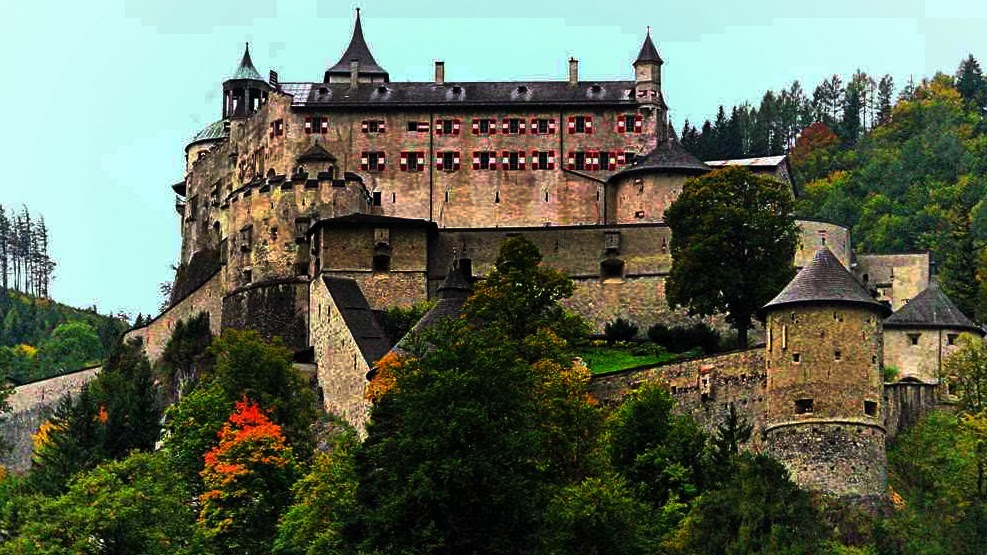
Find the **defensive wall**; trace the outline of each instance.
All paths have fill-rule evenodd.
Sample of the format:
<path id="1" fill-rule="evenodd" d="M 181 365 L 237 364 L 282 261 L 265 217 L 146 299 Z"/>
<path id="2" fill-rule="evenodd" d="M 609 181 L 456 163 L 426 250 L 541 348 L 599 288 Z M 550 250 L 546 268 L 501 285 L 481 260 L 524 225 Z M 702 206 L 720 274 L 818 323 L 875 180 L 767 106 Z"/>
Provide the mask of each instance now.
<path id="1" fill-rule="evenodd" d="M 11 451 L 0 454 L 0 464 L 12 472 L 24 472 L 30 468 L 33 448 L 32 436 L 50 416 L 59 402 L 67 395 L 78 393 L 101 369 L 100 365 L 42 380 L 28 383 L 18 386 L 8 400 L 12 411 L 2 417 L 0 428 L 0 439 L 11 447 Z"/>

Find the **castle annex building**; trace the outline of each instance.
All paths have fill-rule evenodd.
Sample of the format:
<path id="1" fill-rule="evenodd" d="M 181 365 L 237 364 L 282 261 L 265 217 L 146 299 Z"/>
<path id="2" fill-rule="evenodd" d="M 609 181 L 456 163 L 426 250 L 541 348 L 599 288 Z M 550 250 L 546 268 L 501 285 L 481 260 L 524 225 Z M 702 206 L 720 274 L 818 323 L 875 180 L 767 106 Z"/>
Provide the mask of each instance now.
<path id="1" fill-rule="evenodd" d="M 358 11 L 350 41 L 335 65 L 314 69 L 306 81 L 283 81 L 273 70 L 264 79 L 247 48 L 234 72 L 223 83 L 219 120 L 196 133 L 185 147 L 186 175 L 173 186 L 183 239 L 170 309 L 128 335 L 142 338 L 149 358 L 159 358 L 176 322 L 207 311 L 214 332 L 230 327 L 255 329 L 267 337 L 281 337 L 318 382 L 325 407 L 360 427 L 366 419 L 364 392 L 368 371 L 400 338 L 385 338 L 374 314 L 379 309 L 431 299 L 440 301 L 427 319 L 457 313 L 473 279 L 488 274 L 505 237 L 522 233 L 539 247 L 547 264 L 568 273 L 578 286 L 569 306 L 598 327 L 620 315 L 643 326 L 684 319 L 664 302 L 664 281 L 671 267 L 670 231 L 662 216 L 687 179 L 726 165 L 744 165 L 794 185 L 785 156 L 742 160 L 700 161 L 674 139 L 662 87 L 662 58 L 649 33 L 626 67 L 626 81 L 584 80 L 577 60 L 569 59 L 567 78 L 552 81 L 462 82 L 447 78 L 444 62 L 436 62 L 430 81 L 393 82 L 371 53 Z M 683 408 L 718 415 L 717 387 L 743 406 L 771 449 L 788 462 L 802 483 L 841 493 L 874 495 L 882 483 L 885 421 L 901 411 L 887 409 L 879 370 L 883 359 L 894 358 L 905 376 L 935 389 L 939 368 L 924 355 L 910 356 L 903 341 L 886 339 L 894 328 L 920 349 L 931 349 L 934 329 L 945 332 L 937 345 L 948 350 L 954 329 L 980 331 L 958 315 L 930 324 L 923 311 L 909 309 L 905 302 L 949 303 L 941 292 L 923 293 L 930 285 L 928 254 L 864 255 L 853 252 L 847 228 L 832 223 L 805 220 L 796 266 L 816 269 L 803 274 L 767 308 L 767 348 L 710 362 L 719 372 L 702 363 L 657 371 L 646 379 L 664 379 L 683 400 Z M 802 479 L 815 462 L 801 458 L 811 451 L 797 424 L 810 421 L 824 435 L 838 428 L 866 447 L 858 457 L 875 460 L 862 488 L 833 487 L 829 479 Z M 821 271 L 853 292 L 835 303 L 845 331 L 835 332 L 828 359 L 815 357 L 822 342 L 805 330 L 825 329 L 835 317 L 831 298 L 805 298 L 807 280 Z M 602 397 L 617 392 L 631 380 L 617 376 L 599 383 Z M 914 316 L 884 327 L 886 312 L 904 307 Z M 843 463 L 833 463 L 832 475 L 857 471 Z M 900 345 L 903 354 L 886 354 L 886 344 Z M 793 348 L 806 358 L 789 366 Z"/>

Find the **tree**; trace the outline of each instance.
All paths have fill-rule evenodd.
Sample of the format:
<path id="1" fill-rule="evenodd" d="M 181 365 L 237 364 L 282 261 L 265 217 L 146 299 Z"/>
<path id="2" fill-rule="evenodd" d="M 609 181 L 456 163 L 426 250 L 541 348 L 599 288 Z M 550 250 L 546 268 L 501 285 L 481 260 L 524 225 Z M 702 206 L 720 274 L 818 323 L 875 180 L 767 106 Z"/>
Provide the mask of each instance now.
<path id="1" fill-rule="evenodd" d="M 195 316 L 186 320 L 180 320 L 175 326 L 161 357 L 161 364 L 165 370 L 164 375 L 171 399 L 179 400 L 197 381 L 201 372 L 212 366 L 213 361 L 208 349 L 213 337 L 210 328 L 209 313 L 201 312 Z"/>
<path id="2" fill-rule="evenodd" d="M 205 491 L 200 497 L 199 528 L 205 540 L 216 554 L 268 554 L 276 534 L 278 519 L 291 502 L 290 488 L 295 479 L 296 468 L 292 451 L 281 432 L 281 427 L 273 423 L 255 403 L 244 400 L 236 403 L 235 410 L 219 433 L 219 444 L 205 455 L 205 464 L 202 474 Z"/>
<path id="3" fill-rule="evenodd" d="M 185 548 L 198 553 L 191 538 L 195 519 L 182 481 L 173 479 L 161 454 L 135 453 L 124 460 L 104 463 L 75 477 L 65 493 L 57 497 L 43 498 L 21 498 L 16 500 L 25 506 L 22 524 L 0 549 L 0 554 L 29 553 L 56 555 L 71 553 L 84 554 L 128 555 L 137 553 L 151 555 L 176 553 Z"/>
<path id="4" fill-rule="evenodd" d="M 987 86 L 979 63 L 971 54 L 959 64 L 956 74 L 956 88 L 968 104 L 979 112 L 983 111 L 987 102 Z"/>
<path id="5" fill-rule="evenodd" d="M 982 339 L 972 334 L 962 334 L 959 339 L 960 346 L 958 350 L 946 358 L 943 363 L 943 369 L 944 377 L 954 383 L 960 400 L 960 406 L 965 414 L 976 414 L 987 409 L 987 348 Z"/>
<path id="6" fill-rule="evenodd" d="M 88 324 L 82 321 L 74 321 L 59 325 L 41 345 L 39 349 L 39 362 L 45 375 L 59 374 L 80 369 L 86 365 L 98 362 L 103 353 L 103 346 L 98 335 Z"/>
<path id="7" fill-rule="evenodd" d="M 795 274 L 793 261 L 799 234 L 793 218 L 794 200 L 788 185 L 770 177 L 756 175 L 743 167 L 731 167 L 687 180 L 679 197 L 666 211 L 665 218 L 672 231 L 671 252 L 674 262 L 665 286 L 669 306 L 685 306 L 691 314 L 709 316 L 727 312 L 727 320 L 738 331 L 738 345 L 747 347 L 747 334 L 755 312 L 781 290 Z"/>
<path id="8" fill-rule="evenodd" d="M 878 98 L 877 103 L 878 107 L 877 120 L 877 125 L 884 125 L 890 122 L 892 113 L 894 86 L 893 79 L 890 74 L 886 74 L 880 80 L 878 86 Z"/>

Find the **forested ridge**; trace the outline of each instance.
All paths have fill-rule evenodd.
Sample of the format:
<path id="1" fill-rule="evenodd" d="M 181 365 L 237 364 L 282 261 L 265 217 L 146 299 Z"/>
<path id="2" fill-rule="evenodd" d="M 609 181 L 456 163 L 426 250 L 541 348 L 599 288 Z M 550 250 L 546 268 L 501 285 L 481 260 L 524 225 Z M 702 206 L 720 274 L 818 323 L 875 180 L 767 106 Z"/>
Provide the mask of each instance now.
<path id="1" fill-rule="evenodd" d="M 933 265 L 946 292 L 963 311 L 981 322 L 987 319 L 987 141 L 987 87 L 979 62 L 971 55 L 962 61 L 953 75 L 943 73 L 896 88 L 891 76 L 876 78 L 858 70 L 848 80 L 834 75 L 807 94 L 798 81 L 786 90 L 766 92 L 758 106 L 745 104 L 728 109 L 721 107 L 714 119 L 696 127 L 686 121 L 680 142 L 704 160 L 789 154 L 797 182 L 798 216 L 826 220 L 849 226 L 857 252 L 879 253 L 931 251 Z"/>

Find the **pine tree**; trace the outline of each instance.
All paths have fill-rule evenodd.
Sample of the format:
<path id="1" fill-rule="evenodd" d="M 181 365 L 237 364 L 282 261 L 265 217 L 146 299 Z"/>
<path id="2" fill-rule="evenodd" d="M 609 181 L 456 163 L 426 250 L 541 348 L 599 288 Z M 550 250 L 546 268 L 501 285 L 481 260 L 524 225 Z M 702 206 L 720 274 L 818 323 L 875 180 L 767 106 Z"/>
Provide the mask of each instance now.
<path id="1" fill-rule="evenodd" d="M 0 204 L 0 285 L 2 285 L 2 289 L 6 292 L 8 288 L 9 264 L 9 238 L 11 231 L 11 224 L 4 207 Z"/>
<path id="2" fill-rule="evenodd" d="M 877 112 L 877 125 L 884 125 L 891 121 L 892 108 L 893 106 L 892 102 L 894 90 L 893 78 L 890 74 L 886 74 L 881 79 L 878 85 L 877 100 L 878 111 Z"/>
<path id="3" fill-rule="evenodd" d="M 956 88 L 967 103 L 971 106 L 975 108 L 982 113 L 987 103 L 987 86 L 979 63 L 971 54 L 959 64 L 956 74 Z"/>

